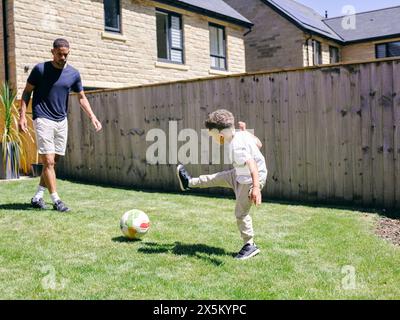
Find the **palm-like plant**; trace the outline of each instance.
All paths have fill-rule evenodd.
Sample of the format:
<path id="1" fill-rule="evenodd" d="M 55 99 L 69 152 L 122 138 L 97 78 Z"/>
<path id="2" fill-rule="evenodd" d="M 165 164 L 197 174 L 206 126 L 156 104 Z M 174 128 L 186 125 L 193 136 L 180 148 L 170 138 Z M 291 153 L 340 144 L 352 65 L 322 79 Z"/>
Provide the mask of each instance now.
<path id="1" fill-rule="evenodd" d="M 18 125 L 19 115 L 16 105 L 16 92 L 10 88 L 8 84 L 4 83 L 0 89 L 0 118 L 4 124 L 4 129 L 1 136 L 1 146 L 3 157 L 3 165 L 8 173 L 9 178 L 19 178 L 19 173 L 20 163 L 26 167 L 26 155 L 24 151 L 23 144 L 28 137 L 33 143 L 33 139 L 30 130 L 27 135 L 19 135 Z"/>

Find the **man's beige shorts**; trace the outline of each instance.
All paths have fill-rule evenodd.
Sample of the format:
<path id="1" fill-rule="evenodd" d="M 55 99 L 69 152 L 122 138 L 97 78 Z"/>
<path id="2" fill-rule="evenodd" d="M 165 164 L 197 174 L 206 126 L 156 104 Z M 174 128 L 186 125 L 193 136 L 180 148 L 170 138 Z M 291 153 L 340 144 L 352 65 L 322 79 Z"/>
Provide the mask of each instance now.
<path id="1" fill-rule="evenodd" d="M 45 118 L 38 118 L 34 120 L 34 126 L 36 134 L 36 138 L 38 153 L 42 155 L 49 154 L 56 154 L 64 156 L 66 150 L 68 134 L 68 123 L 67 118 L 60 122 L 53 121 Z"/>

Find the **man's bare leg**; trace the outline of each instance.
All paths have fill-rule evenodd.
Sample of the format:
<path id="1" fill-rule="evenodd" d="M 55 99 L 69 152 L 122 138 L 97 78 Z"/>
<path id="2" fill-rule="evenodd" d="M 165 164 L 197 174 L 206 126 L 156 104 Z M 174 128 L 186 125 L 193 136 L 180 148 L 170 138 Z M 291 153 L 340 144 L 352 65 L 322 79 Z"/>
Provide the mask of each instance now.
<path id="1" fill-rule="evenodd" d="M 44 171 L 45 165 L 43 164 L 44 169 L 43 167 L 42 173 L 40 179 L 39 185 L 35 194 L 31 201 L 32 206 L 35 208 L 42 209 L 46 209 L 46 205 L 44 199 L 44 194 L 47 188 L 47 185 L 45 176 Z M 47 160 L 42 158 L 45 157 L 45 155 L 40 155 L 41 162 L 43 163 L 43 162 Z M 52 158 L 51 155 L 50 158 Z"/>
<path id="2" fill-rule="evenodd" d="M 43 168 L 41 178 L 40 185 L 48 188 L 50 194 L 53 194 L 57 192 L 56 188 L 56 184 L 55 163 L 55 154 L 47 154 L 45 155 L 41 155 L 41 160 L 43 164 Z"/>
<path id="3" fill-rule="evenodd" d="M 59 197 L 57 192 L 56 179 L 55 166 L 57 162 L 60 158 L 60 156 L 55 154 L 47 154 L 45 155 L 41 155 L 41 160 L 43 167 L 42 173 L 40 181 L 40 187 L 48 189 L 53 203 L 53 208 L 58 211 L 65 212 L 69 211 L 69 208 L 66 207 Z"/>

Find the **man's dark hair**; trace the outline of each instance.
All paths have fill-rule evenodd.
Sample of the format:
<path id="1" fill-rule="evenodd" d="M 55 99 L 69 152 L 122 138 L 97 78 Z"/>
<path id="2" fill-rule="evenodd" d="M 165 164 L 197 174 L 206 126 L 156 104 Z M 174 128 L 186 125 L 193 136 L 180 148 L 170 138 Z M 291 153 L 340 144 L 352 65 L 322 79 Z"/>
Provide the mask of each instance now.
<path id="1" fill-rule="evenodd" d="M 53 43 L 53 47 L 54 49 L 63 48 L 70 48 L 69 42 L 65 39 L 61 38 L 56 39 Z"/>
<path id="2" fill-rule="evenodd" d="M 207 129 L 212 130 L 212 129 L 216 129 L 220 131 L 225 129 L 234 127 L 235 122 L 233 114 L 227 110 L 223 109 L 221 109 L 209 114 L 207 120 L 205 121 L 205 125 Z"/>

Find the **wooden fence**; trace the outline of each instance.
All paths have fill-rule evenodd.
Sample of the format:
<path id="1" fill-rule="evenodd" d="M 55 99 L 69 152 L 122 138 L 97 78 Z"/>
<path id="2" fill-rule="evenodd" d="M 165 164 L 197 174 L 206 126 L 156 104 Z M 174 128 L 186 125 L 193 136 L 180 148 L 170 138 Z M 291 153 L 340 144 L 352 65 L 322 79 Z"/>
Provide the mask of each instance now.
<path id="1" fill-rule="evenodd" d="M 146 134 L 155 127 L 168 132 L 168 122 L 174 120 L 178 122 L 178 129 L 191 128 L 200 133 L 207 114 L 219 108 L 226 108 L 233 112 L 239 120 L 246 121 L 263 143 L 263 152 L 266 156 L 269 176 L 264 196 L 268 198 L 337 204 L 350 203 L 358 206 L 400 208 L 400 59 L 375 62 L 336 65 L 325 67 L 251 74 L 138 87 L 89 93 L 88 98 L 104 127 L 103 133 L 96 134 L 83 113 L 79 109 L 77 99 L 71 98 L 69 120 L 70 132 L 67 156 L 60 165 L 58 173 L 65 177 L 123 186 L 172 190 L 178 190 L 174 164 L 150 165 L 146 162 L 146 150 L 152 143 L 146 141 Z M 228 167 L 221 165 L 188 165 L 188 169 L 195 175 L 219 171 Z"/>

